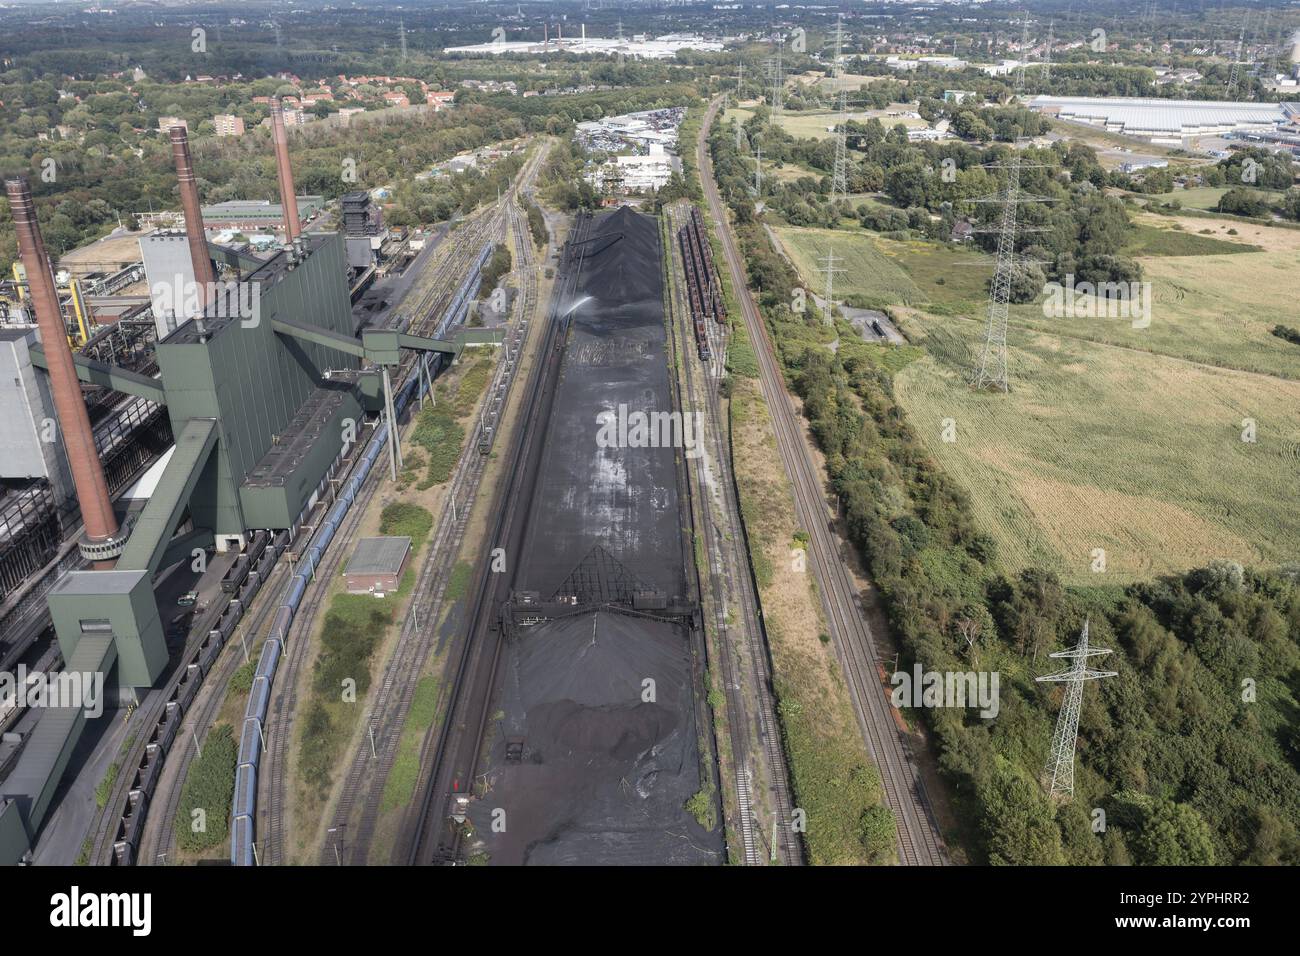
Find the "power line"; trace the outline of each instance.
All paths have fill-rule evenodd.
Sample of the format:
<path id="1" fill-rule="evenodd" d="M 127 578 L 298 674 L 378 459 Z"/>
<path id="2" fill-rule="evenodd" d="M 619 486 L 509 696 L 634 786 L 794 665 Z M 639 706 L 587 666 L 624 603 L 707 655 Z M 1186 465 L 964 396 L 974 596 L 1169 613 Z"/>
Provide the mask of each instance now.
<path id="1" fill-rule="evenodd" d="M 847 91 L 843 88 L 841 60 L 842 50 L 842 15 L 837 18 L 834 57 L 832 68 L 832 91 L 838 91 L 838 102 L 839 120 L 836 128 L 835 151 L 830 198 L 832 205 L 839 201 L 847 201 L 847 124 L 848 120 L 847 99 Z"/>
<path id="2" fill-rule="evenodd" d="M 766 62 L 772 84 L 769 104 L 770 108 L 769 124 L 774 125 L 783 107 L 784 79 L 782 61 L 784 38 L 780 36 L 777 40 L 777 48 L 774 56 L 767 58 Z"/>
<path id="3" fill-rule="evenodd" d="M 1055 682 L 1067 684 L 1065 698 L 1059 715 L 1054 734 L 1051 753 L 1046 769 L 1051 778 L 1050 791 L 1052 795 L 1072 796 L 1074 788 L 1074 763 L 1084 682 L 1116 676 L 1117 672 L 1089 669 L 1088 658 L 1111 654 L 1111 649 L 1089 647 L 1089 622 L 1086 618 L 1079 642 L 1071 649 L 1050 654 L 1052 658 L 1072 659 L 1072 664 L 1067 670 L 1035 678 L 1039 682 Z"/>
<path id="4" fill-rule="evenodd" d="M 824 323 L 828 325 L 833 324 L 834 299 L 833 295 L 834 287 L 834 276 L 845 271 L 835 265 L 838 261 L 845 261 L 834 254 L 833 248 L 829 248 L 826 255 L 819 260 L 824 264 L 821 270 L 825 276 L 825 300 Z"/>

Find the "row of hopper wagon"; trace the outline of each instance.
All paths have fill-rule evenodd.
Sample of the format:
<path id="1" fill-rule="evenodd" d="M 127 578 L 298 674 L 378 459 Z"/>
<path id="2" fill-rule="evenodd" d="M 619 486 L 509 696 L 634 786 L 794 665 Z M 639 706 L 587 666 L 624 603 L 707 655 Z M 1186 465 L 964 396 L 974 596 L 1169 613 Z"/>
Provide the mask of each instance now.
<path id="1" fill-rule="evenodd" d="M 230 596 L 216 623 L 197 647 L 182 671 L 149 735 L 139 763 L 133 770 L 134 778 L 114 836 L 112 862 L 117 865 L 132 865 L 135 861 L 146 816 L 166 757 L 174 744 L 181 721 L 194 700 L 205 675 L 209 673 L 222 649 L 229 640 L 280 555 L 288 545 L 290 531 L 284 530 L 273 536 L 268 531 L 257 531 L 245 552 L 241 553 L 222 581 L 223 591 Z M 242 563 L 242 571 L 232 578 L 231 572 Z M 224 587 L 228 579 L 234 582 L 231 588 Z"/>
<path id="2" fill-rule="evenodd" d="M 707 362 L 712 356 L 707 324 L 710 319 L 725 327 L 727 320 L 725 301 L 701 214 L 697 207 L 693 207 L 686 223 L 678 231 L 677 236 L 685 271 L 687 295 L 699 358 Z"/>
<path id="3" fill-rule="evenodd" d="M 164 762 L 175 740 L 181 721 L 191 706 L 203 681 L 279 559 L 288 550 L 292 559 L 295 538 L 305 535 L 316 537 L 319 531 L 306 523 L 315 506 L 305 508 L 292 527 L 277 532 L 259 531 L 254 533 L 245 551 L 238 555 L 221 579 L 220 590 L 227 602 L 218 619 L 183 670 L 158 720 L 152 728 L 116 832 L 112 862 L 117 865 L 131 865 L 135 862 L 145 818 Z M 343 473 L 353 463 L 344 450 L 334 468 L 335 473 Z M 326 476 L 317 489 L 318 495 L 324 492 L 331 479 Z M 264 648 L 258 673 L 263 673 L 266 653 Z M 297 591 L 300 601 L 301 587 L 290 586 L 290 595 Z M 282 606 L 277 613 L 277 625 L 283 617 Z"/>
<path id="4" fill-rule="evenodd" d="M 275 675 L 291 626 L 314 574 L 385 447 L 389 425 L 386 421 L 376 428 L 326 516 L 298 557 L 284 602 L 276 610 L 269 635 L 261 650 L 243 720 L 231 818 L 231 863 L 237 866 L 256 866 L 256 815 L 259 765 L 264 746 L 264 729 Z M 420 376 L 408 373 L 406 380 L 398 389 L 393 400 L 398 421 L 421 383 Z M 432 372 L 425 381 L 432 382 Z"/>
<path id="5" fill-rule="evenodd" d="M 243 721 L 231 819 L 231 860 L 237 865 L 252 865 L 257 775 L 264 726 L 275 672 L 291 625 L 316 568 L 383 449 L 389 425 L 383 422 L 376 429 L 319 528 L 304 525 L 315 506 L 306 507 L 292 528 L 273 533 L 257 530 L 245 552 L 239 555 L 220 581 L 221 592 L 229 597 L 219 619 L 185 667 L 150 734 L 115 833 L 113 864 L 133 865 L 144 823 L 167 753 L 174 746 L 178 729 L 202 682 L 277 561 L 301 529 L 310 532 L 310 541 L 301 551 L 283 603 L 277 607 L 269 636 L 261 650 Z M 492 252 L 492 243 L 486 243 L 438 323 L 433 335 L 440 337 L 465 318 L 482 270 Z M 418 354 L 403 363 L 402 380 L 393 401 L 399 418 L 421 385 L 421 376 L 414 373 L 414 361 L 426 362 L 425 382 L 432 382 L 445 356 Z M 323 478 L 321 491 L 330 482 Z"/>

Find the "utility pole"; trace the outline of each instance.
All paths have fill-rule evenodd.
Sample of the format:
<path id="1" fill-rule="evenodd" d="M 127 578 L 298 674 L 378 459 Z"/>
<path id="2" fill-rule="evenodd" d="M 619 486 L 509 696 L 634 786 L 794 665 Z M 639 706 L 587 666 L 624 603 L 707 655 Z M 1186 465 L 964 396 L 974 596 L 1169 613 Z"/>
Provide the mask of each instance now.
<path id="1" fill-rule="evenodd" d="M 755 164 L 755 194 L 757 198 L 762 195 L 761 145 L 756 147 Z"/>
<path id="2" fill-rule="evenodd" d="M 1074 661 L 1067 670 L 1035 678 L 1039 682 L 1058 682 L 1067 684 L 1065 698 L 1055 729 L 1051 754 L 1046 770 L 1051 778 L 1050 791 L 1052 795 L 1072 796 L 1074 785 L 1074 764 L 1078 727 L 1084 682 L 1116 676 L 1117 672 L 1096 670 L 1088 668 L 1088 658 L 1109 655 L 1111 649 L 1089 647 L 1089 623 L 1086 618 L 1079 642 L 1071 649 L 1050 654 L 1051 658 L 1064 658 Z"/>

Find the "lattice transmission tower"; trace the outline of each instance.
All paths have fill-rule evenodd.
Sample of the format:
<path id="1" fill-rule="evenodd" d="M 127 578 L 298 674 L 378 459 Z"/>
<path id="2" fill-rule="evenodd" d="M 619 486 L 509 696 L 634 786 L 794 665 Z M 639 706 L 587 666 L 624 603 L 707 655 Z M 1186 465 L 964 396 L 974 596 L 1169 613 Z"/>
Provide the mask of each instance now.
<path id="1" fill-rule="evenodd" d="M 1043 69 L 1042 74 L 1045 85 L 1050 80 L 1052 61 L 1052 50 L 1054 43 L 1054 21 L 1049 21 L 1049 26 L 1044 49 Z"/>
<path id="2" fill-rule="evenodd" d="M 832 169 L 831 178 L 831 205 L 835 204 L 837 200 L 848 203 L 849 195 L 849 91 L 844 89 L 844 65 L 839 61 L 844 53 L 844 19 L 842 15 L 835 20 L 835 62 L 831 69 L 831 92 L 839 92 L 840 119 L 836 126 L 835 143 L 835 165 Z"/>
<path id="3" fill-rule="evenodd" d="M 775 55 L 764 60 L 771 83 L 769 125 L 775 125 L 778 117 L 783 108 L 784 80 L 782 58 L 784 39 L 778 37 Z"/>
<path id="4" fill-rule="evenodd" d="M 1235 56 L 1231 65 L 1227 87 L 1227 95 L 1229 99 L 1236 94 L 1240 75 L 1240 70 L 1245 53 L 1246 24 L 1249 19 L 1249 11 L 1243 15 Z"/>
<path id="5" fill-rule="evenodd" d="M 825 302 L 823 323 L 827 325 L 832 325 L 834 321 L 833 314 L 835 304 L 833 296 L 834 292 L 834 276 L 845 271 L 841 268 L 837 267 L 836 263 L 844 260 L 840 257 L 836 256 L 832 247 L 819 261 L 823 264 L 821 270 L 825 276 Z"/>
<path id="6" fill-rule="evenodd" d="M 985 339 L 978 364 L 972 374 L 971 383 L 975 389 L 995 388 L 1005 392 L 1009 391 L 1007 351 L 1007 330 L 1011 289 L 1016 270 L 1029 262 L 1016 253 L 1017 232 L 1040 231 L 1039 227 L 1024 227 L 1018 223 L 1018 207 L 1023 204 L 1048 202 L 1048 198 L 1028 195 L 1020 189 L 1020 175 L 1023 168 L 1039 168 L 1039 164 L 1025 166 L 1016 143 L 1009 162 L 988 164 L 985 168 L 1005 170 L 1005 184 L 998 196 L 975 201 L 1001 205 L 1001 211 L 997 228 L 998 240 L 994 275 L 990 287 Z M 1023 95 L 1026 63 L 1022 58 L 1017 73 L 1014 87 L 1017 100 Z M 1022 55 L 1028 46 L 1028 22 L 1026 18 L 1023 32 Z"/>
<path id="7" fill-rule="evenodd" d="M 1067 670 L 1035 678 L 1039 682 L 1055 682 L 1067 684 L 1063 705 L 1058 717 L 1053 739 L 1051 754 L 1046 769 L 1051 778 L 1050 791 L 1052 795 L 1072 796 L 1074 785 L 1074 762 L 1083 689 L 1085 682 L 1115 676 L 1117 672 L 1091 669 L 1088 665 L 1089 658 L 1103 656 L 1111 653 L 1110 649 L 1091 647 L 1089 643 L 1089 624 L 1086 619 L 1079 642 L 1069 650 L 1052 653 L 1049 657 L 1070 659 L 1074 662 Z"/>
<path id="8" fill-rule="evenodd" d="M 838 92 L 838 119 L 836 127 L 835 152 L 830 198 L 832 205 L 839 201 L 847 201 L 847 124 L 848 120 L 847 93 L 842 84 L 842 15 L 836 24 L 834 58 L 832 69 L 832 92 Z"/>
<path id="9" fill-rule="evenodd" d="M 841 89 L 838 98 L 838 119 L 836 127 L 835 154 L 831 187 L 830 200 L 833 206 L 837 201 L 847 201 L 848 194 L 847 181 L 847 125 L 848 121 L 847 92 Z"/>

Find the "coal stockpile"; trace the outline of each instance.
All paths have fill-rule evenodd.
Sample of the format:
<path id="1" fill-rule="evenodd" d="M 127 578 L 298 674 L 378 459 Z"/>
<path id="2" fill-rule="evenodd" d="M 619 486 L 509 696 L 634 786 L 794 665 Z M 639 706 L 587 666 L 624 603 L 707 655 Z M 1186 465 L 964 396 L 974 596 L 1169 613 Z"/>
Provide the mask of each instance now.
<path id="1" fill-rule="evenodd" d="M 488 765 L 488 794 L 469 809 L 476 834 L 471 843 L 494 864 L 697 864 L 723 861 L 722 829 L 706 830 L 684 806 L 701 787 L 700 737 L 689 634 L 678 624 L 599 609 L 521 628 L 504 652 Z M 662 298 L 662 266 L 657 221 L 623 208 L 593 221 L 573 299 L 559 309 L 569 328 L 515 587 L 548 602 L 573 594 L 581 604 L 655 591 L 674 604 L 686 593 L 677 457 L 674 447 L 630 447 L 601 435 L 602 416 L 672 410 Z M 504 830 L 493 827 L 493 810 L 505 810 Z"/>
<path id="2" fill-rule="evenodd" d="M 570 328 L 526 545 L 520 587 L 538 590 L 544 600 L 556 591 L 573 569 L 597 546 L 602 546 L 642 582 L 676 596 L 685 588 L 674 449 L 659 447 L 599 447 L 600 417 L 638 412 L 671 411 L 663 311 L 661 263 L 657 222 L 624 207 L 595 221 L 584 250 L 579 282 L 568 316 Z"/>

